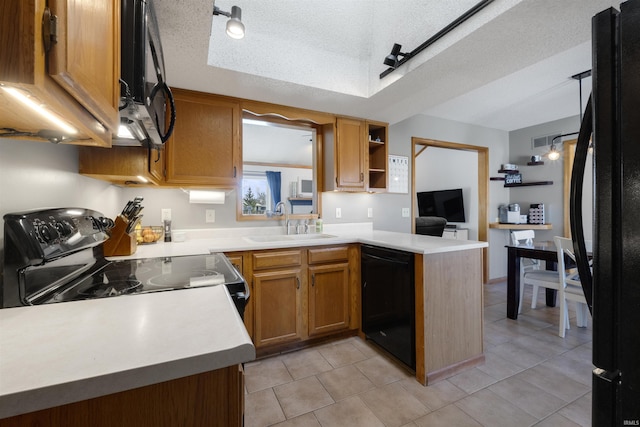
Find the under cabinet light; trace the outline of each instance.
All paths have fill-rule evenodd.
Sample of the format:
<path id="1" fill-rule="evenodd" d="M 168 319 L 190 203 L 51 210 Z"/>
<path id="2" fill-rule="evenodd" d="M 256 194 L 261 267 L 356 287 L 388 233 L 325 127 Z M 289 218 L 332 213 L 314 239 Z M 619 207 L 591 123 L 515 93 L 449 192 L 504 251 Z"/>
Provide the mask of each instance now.
<path id="1" fill-rule="evenodd" d="M 42 117 L 68 134 L 74 135 L 78 133 L 76 129 L 68 124 L 58 116 L 47 109 L 45 105 L 38 102 L 24 91 L 11 87 L 5 86 L 1 86 L 4 91 L 21 103 L 38 114 Z"/>

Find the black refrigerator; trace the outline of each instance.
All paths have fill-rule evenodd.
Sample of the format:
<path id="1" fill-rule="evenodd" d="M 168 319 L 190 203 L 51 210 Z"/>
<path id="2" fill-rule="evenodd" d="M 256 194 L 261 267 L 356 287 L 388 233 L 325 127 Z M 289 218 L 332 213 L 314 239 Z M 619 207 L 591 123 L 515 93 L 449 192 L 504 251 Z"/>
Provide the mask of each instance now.
<path id="1" fill-rule="evenodd" d="M 593 426 L 640 426 L 640 0 L 629 0 L 620 4 L 620 11 L 610 8 L 594 16 L 592 23 L 592 94 L 585 111 L 579 134 L 571 182 L 570 216 L 572 237 L 581 281 L 593 316 L 593 363 L 592 420 Z M 593 231 L 593 268 L 591 272 L 584 240 L 581 207 L 583 173 L 590 142 L 594 148 Z"/>

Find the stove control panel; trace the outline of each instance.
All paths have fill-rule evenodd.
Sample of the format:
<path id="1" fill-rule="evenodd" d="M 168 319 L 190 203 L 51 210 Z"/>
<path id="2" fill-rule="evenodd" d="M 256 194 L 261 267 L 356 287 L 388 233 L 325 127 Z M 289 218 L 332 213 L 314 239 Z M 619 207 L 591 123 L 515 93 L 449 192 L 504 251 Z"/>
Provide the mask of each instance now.
<path id="1" fill-rule="evenodd" d="M 86 209 L 74 208 L 59 208 L 55 209 L 39 210 L 8 214 L 4 216 L 6 238 L 12 239 L 14 244 L 30 261 L 30 265 L 35 265 L 47 260 L 59 257 L 78 250 L 95 246 L 107 239 L 107 232 L 113 225 L 113 221 L 98 212 Z"/>

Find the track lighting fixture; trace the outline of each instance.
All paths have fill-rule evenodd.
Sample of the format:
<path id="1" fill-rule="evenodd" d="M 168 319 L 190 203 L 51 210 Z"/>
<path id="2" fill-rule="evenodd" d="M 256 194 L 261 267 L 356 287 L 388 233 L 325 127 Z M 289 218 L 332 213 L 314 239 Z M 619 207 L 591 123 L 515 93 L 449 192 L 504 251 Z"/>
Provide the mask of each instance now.
<path id="1" fill-rule="evenodd" d="M 391 67 L 380 74 L 380 80 L 386 76 L 413 57 L 441 38 L 446 34 L 477 13 L 493 1 L 494 0 L 481 0 L 481 1 L 468 10 L 452 22 L 432 36 L 412 51 L 407 53 L 400 53 L 401 45 L 398 44 L 394 44 L 391 54 L 386 57 L 384 61 L 384 64 Z M 397 59 L 398 55 L 405 56 L 400 60 Z"/>
<path id="2" fill-rule="evenodd" d="M 555 144 L 552 144 L 550 150 L 546 155 L 549 160 L 558 160 L 560 156 L 560 152 L 556 149 Z"/>
<path id="3" fill-rule="evenodd" d="M 398 56 L 402 56 L 405 57 L 409 54 L 400 52 L 402 46 L 400 44 L 394 43 L 393 47 L 390 54 L 389 55 L 385 57 L 384 62 L 385 65 L 392 67 L 395 69 L 398 65 L 399 61 Z"/>
<path id="4" fill-rule="evenodd" d="M 213 16 L 222 15 L 230 18 L 226 26 L 226 32 L 229 37 L 236 39 L 242 39 L 245 34 L 245 29 L 244 25 L 241 20 L 241 8 L 237 6 L 232 6 L 230 13 L 223 11 L 214 4 Z"/>

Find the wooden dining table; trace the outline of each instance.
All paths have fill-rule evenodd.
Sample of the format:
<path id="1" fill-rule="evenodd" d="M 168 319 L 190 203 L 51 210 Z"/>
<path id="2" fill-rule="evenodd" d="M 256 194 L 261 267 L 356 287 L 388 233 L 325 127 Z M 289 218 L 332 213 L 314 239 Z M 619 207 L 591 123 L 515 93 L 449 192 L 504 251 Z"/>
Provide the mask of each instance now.
<path id="1" fill-rule="evenodd" d="M 530 245 L 525 244 L 513 245 L 506 245 L 508 253 L 507 276 L 507 317 L 515 320 L 518 316 L 518 308 L 520 296 L 520 278 L 521 258 L 526 258 L 542 260 L 546 261 L 546 270 L 557 270 L 557 251 L 554 242 L 544 242 L 535 242 Z M 553 289 L 546 289 L 546 305 L 553 307 L 556 303 L 556 297 L 557 291 Z"/>

